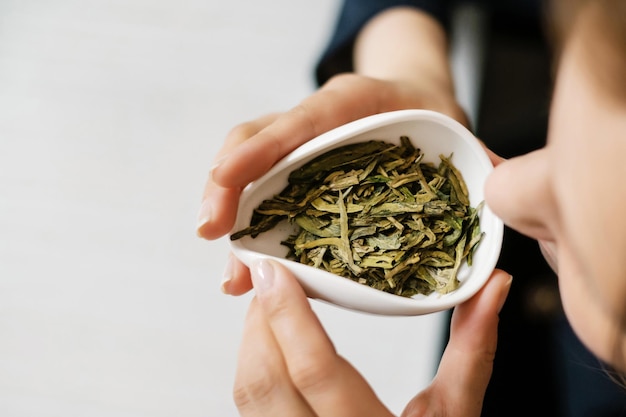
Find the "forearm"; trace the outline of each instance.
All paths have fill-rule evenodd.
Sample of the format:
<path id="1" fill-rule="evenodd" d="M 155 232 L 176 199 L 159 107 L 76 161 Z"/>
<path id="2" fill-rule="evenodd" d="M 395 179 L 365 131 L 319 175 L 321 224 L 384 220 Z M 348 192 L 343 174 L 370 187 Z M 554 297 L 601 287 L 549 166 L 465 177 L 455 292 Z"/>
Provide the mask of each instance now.
<path id="1" fill-rule="evenodd" d="M 354 49 L 354 67 L 356 73 L 378 79 L 407 82 L 421 90 L 426 89 L 450 96 L 454 96 L 454 85 L 448 57 L 447 35 L 441 23 L 428 14 L 417 9 L 406 7 L 398 7 L 384 11 L 367 23 L 357 37 Z"/>

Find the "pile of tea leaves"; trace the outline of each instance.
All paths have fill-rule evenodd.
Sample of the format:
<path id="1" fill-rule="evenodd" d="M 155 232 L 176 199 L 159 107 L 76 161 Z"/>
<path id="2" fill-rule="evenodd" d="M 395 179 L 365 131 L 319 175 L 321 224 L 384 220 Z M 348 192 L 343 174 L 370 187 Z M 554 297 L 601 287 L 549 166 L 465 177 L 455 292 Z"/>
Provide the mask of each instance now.
<path id="1" fill-rule="evenodd" d="M 470 207 L 468 192 L 464 179 L 449 157 L 440 155 L 440 164 L 422 162 L 424 155 L 406 136 L 401 136 L 399 145 L 377 140 L 350 144 L 324 153 L 291 173 L 286 187 L 277 195 L 263 202 L 254 210 L 250 226 L 231 235 L 233 241 L 249 235 L 253 238 L 286 220 L 297 225 L 297 232 L 281 243 L 289 249 L 288 258 L 332 273 L 389 293 L 409 297 L 419 294 L 448 293 L 459 287 L 457 274 L 464 261 L 471 267 L 473 253 L 484 235 L 479 226 L 479 207 Z"/>

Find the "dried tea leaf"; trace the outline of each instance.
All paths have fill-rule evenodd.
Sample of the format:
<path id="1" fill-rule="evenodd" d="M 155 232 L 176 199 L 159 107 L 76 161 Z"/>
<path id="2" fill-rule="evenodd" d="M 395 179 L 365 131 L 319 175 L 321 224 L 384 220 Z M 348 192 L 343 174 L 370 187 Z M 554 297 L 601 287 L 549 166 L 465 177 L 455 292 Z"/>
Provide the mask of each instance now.
<path id="1" fill-rule="evenodd" d="M 287 187 L 279 194 L 261 203 L 253 213 L 250 226 L 231 235 L 232 241 L 249 235 L 253 238 L 286 220 L 296 225 L 298 231 L 281 243 L 289 248 L 289 258 L 330 272 L 383 291 L 406 297 L 418 294 L 447 293 L 459 288 L 458 271 L 464 261 L 471 266 L 473 255 L 484 235 L 479 226 L 479 213 L 482 203 L 477 208 L 470 207 L 467 187 L 461 173 L 452 162 L 452 156 L 440 155 L 439 165 L 423 162 L 424 154 L 403 135 L 398 145 L 376 140 L 348 145 L 322 154 L 290 174 Z"/>

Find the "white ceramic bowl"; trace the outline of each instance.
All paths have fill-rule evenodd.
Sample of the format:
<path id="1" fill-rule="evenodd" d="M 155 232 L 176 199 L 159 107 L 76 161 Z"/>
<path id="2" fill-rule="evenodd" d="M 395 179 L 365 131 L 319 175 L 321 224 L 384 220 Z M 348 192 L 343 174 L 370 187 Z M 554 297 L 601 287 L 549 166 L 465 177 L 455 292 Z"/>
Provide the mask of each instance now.
<path id="1" fill-rule="evenodd" d="M 453 155 L 452 162 L 462 173 L 468 188 L 471 206 L 475 207 L 484 200 L 483 187 L 487 176 L 494 168 L 479 141 L 464 126 L 447 116 L 436 112 L 424 110 L 402 110 L 370 116 L 347 124 L 321 135 L 298 148 L 281 160 L 265 175 L 245 188 L 242 193 L 233 232 L 243 229 L 248 226 L 254 209 L 265 199 L 272 198 L 286 186 L 289 173 L 315 157 L 336 147 L 372 139 L 398 143 L 401 135 L 408 136 L 416 147 L 421 149 L 424 154 L 424 162 L 439 163 L 439 155 Z M 279 243 L 295 230 L 286 222 L 282 222 L 272 230 L 259 234 L 255 239 L 248 236 L 230 242 L 233 253 L 245 264 L 249 266 L 253 260 L 264 257 L 274 259 L 286 266 L 300 282 L 309 297 L 358 311 L 384 315 L 420 315 L 449 309 L 471 297 L 484 285 L 494 268 L 500 253 L 503 234 L 503 224 L 485 204 L 480 213 L 480 228 L 485 234 L 473 256 L 472 267 L 465 265 L 458 272 L 459 288 L 445 295 L 434 293 L 428 296 L 420 295 L 410 298 L 390 294 L 316 268 L 285 259 L 287 248 Z"/>

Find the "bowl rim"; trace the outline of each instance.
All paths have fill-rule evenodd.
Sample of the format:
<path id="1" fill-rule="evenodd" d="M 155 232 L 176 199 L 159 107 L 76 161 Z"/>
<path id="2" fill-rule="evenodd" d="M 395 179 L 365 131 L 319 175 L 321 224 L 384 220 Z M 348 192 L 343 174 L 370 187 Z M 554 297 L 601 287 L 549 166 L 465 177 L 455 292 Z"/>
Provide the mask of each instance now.
<path id="1" fill-rule="evenodd" d="M 313 284 L 305 275 L 314 268 L 297 262 L 251 250 L 243 244 L 242 239 L 234 241 L 230 240 L 230 234 L 240 227 L 239 221 L 243 203 L 247 196 L 277 173 L 295 165 L 303 163 L 328 150 L 364 133 L 392 124 L 424 120 L 437 123 L 450 129 L 464 140 L 476 157 L 487 177 L 493 166 L 483 145 L 465 126 L 448 116 L 431 110 L 415 109 L 407 109 L 376 114 L 358 119 L 321 134 L 300 146 L 280 160 L 264 175 L 243 189 L 234 226 L 228 237 L 233 254 L 249 267 L 254 258 L 267 258 L 276 260 L 292 271 L 309 297 L 356 311 L 385 315 L 420 315 L 446 310 L 470 298 L 484 286 L 495 267 L 501 251 L 504 228 L 503 222 L 491 212 L 486 202 L 482 207 L 481 224 L 487 219 L 490 223 L 489 235 L 490 248 L 482 250 L 489 252 L 481 258 L 481 277 L 476 277 L 477 271 L 472 271 L 472 285 L 463 287 L 445 295 L 437 297 L 409 298 L 387 293 L 322 270 L 315 270 L 318 276 L 328 275 L 325 279 L 340 281 L 330 285 L 354 292 L 355 296 L 370 298 L 374 292 L 374 297 L 384 301 L 385 306 L 366 306 L 361 302 L 337 301 L 337 297 L 330 297 Z"/>

